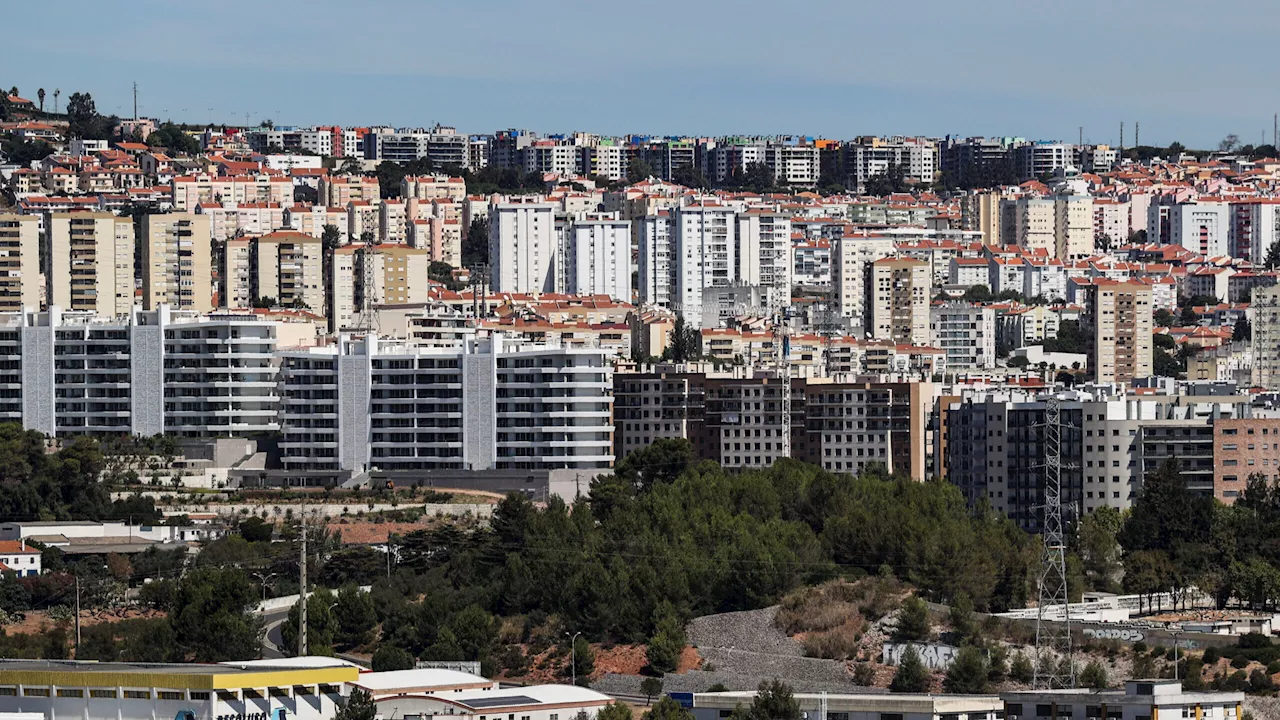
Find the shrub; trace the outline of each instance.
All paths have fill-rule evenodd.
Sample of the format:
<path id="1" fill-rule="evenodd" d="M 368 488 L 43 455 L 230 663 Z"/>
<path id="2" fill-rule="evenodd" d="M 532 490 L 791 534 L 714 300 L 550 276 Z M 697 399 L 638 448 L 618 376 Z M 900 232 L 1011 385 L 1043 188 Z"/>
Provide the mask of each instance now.
<path id="1" fill-rule="evenodd" d="M 1029 683 L 1033 681 L 1034 677 L 1034 667 L 1029 657 L 1024 653 L 1017 653 L 1014 657 L 1010 665 L 1009 676 L 1014 680 L 1021 683 Z"/>
<path id="2" fill-rule="evenodd" d="M 853 674 L 853 680 L 855 685 L 870 687 L 874 685 L 875 681 L 875 669 L 868 663 L 858 663 L 854 665 Z"/>
<path id="3" fill-rule="evenodd" d="M 1252 632 L 1241 636 L 1238 642 L 1239 647 L 1243 649 L 1252 649 L 1269 647 L 1272 643 L 1268 637 L 1260 633 Z"/>
<path id="4" fill-rule="evenodd" d="M 1280 673 L 1280 660 L 1276 660 L 1267 664 L 1266 671 L 1267 673 L 1272 674 Z"/>
<path id="5" fill-rule="evenodd" d="M 1147 651 L 1147 647 L 1144 641 L 1138 641 L 1133 644 L 1132 649 L 1135 654 L 1139 654 Z"/>
<path id="6" fill-rule="evenodd" d="M 1206 664 L 1214 664 L 1220 659 L 1221 655 L 1217 647 L 1212 646 L 1207 648 L 1206 648 L 1202 656 L 1202 661 Z"/>
<path id="7" fill-rule="evenodd" d="M 825 632 L 817 632 L 806 635 L 803 642 L 805 656 L 834 660 L 847 660 L 856 656 L 858 649 L 858 645 L 854 635 L 842 629 L 838 629 Z"/>
<path id="8" fill-rule="evenodd" d="M 1239 669 L 1242 669 L 1248 666 L 1250 661 L 1244 654 L 1238 654 L 1231 659 L 1231 667 Z"/>

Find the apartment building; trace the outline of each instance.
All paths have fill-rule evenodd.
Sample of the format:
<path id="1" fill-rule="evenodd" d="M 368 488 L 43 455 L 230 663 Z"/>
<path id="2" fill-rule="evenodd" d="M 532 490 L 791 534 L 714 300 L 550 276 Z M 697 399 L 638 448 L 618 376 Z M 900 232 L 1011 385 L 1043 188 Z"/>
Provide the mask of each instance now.
<path id="1" fill-rule="evenodd" d="M 441 199 L 449 199 L 455 201 L 462 201 L 466 196 L 466 186 L 463 178 L 440 174 L 419 176 L 407 176 L 401 180 L 401 197 L 406 200 L 412 198 L 422 201 L 429 201 Z"/>
<path id="2" fill-rule="evenodd" d="M 492 290 L 499 292 L 535 293 L 554 291 L 558 258 L 555 214 L 557 207 L 554 203 L 514 200 L 510 202 L 495 202 L 491 204 L 489 214 L 489 240 Z"/>
<path id="3" fill-rule="evenodd" d="M 134 226 L 131 218 L 117 216 L 111 213 L 82 212 L 78 213 L 52 213 L 46 216 L 44 242 L 46 303 L 75 311 L 90 311 L 106 317 L 126 316 L 133 307 L 135 287 L 134 278 Z"/>
<path id="4" fill-rule="evenodd" d="M 365 134 L 363 146 L 364 159 L 372 161 L 388 161 L 403 164 L 425 159 L 434 167 L 447 167 L 465 168 L 469 166 L 470 156 L 469 136 L 459 134 L 453 129 L 438 126 L 429 130 L 395 131 L 388 129 L 371 131 Z"/>
<path id="5" fill-rule="evenodd" d="M 851 319 L 854 327 L 872 328 L 870 308 L 867 301 L 868 289 L 872 275 L 872 263 L 894 255 L 894 238 L 882 235 L 854 234 L 843 234 L 831 242 L 831 268 L 832 284 L 840 315 Z"/>
<path id="6" fill-rule="evenodd" d="M 889 174 L 892 169 L 899 169 L 905 178 L 925 182 L 932 182 L 936 177 L 938 166 L 938 148 L 934 141 L 923 138 L 905 138 L 901 137 L 885 138 L 866 137 L 860 138 L 845 146 L 844 166 L 848 175 L 847 183 L 850 187 L 863 188 L 867 180 L 876 176 Z"/>
<path id="7" fill-rule="evenodd" d="M 673 246 L 671 240 L 672 220 L 669 212 L 662 211 L 656 214 L 642 216 L 633 222 L 639 229 L 638 258 L 638 298 L 640 303 L 670 309 L 678 302 L 674 294 L 676 264 L 672 255 Z"/>
<path id="8" fill-rule="evenodd" d="M 1002 196 L 996 192 L 973 192 L 960 198 L 961 218 L 961 229 L 969 231 L 977 231 L 982 233 L 982 242 L 986 245 L 997 247 L 1002 246 L 1001 223 L 1001 204 Z"/>
<path id="9" fill-rule="evenodd" d="M 1255 264 L 1262 264 L 1270 247 L 1280 240 L 1280 198 L 1252 198 L 1244 201 L 1234 202 L 1230 204 L 1231 223 L 1228 240 L 1229 252 L 1232 257 L 1247 260 Z"/>
<path id="10" fill-rule="evenodd" d="M 1085 311 L 1081 317 L 1081 328 L 1091 339 L 1091 363 L 1096 381 L 1104 383 L 1130 383 L 1135 379 L 1149 377 L 1153 372 L 1152 340 L 1153 326 L 1153 310 L 1151 286 L 1136 282 L 1127 282 L 1098 278 L 1085 288 Z"/>
<path id="11" fill-rule="evenodd" d="M 785 456 L 819 465 L 833 472 L 858 472 L 873 463 L 920 481 L 926 478 L 931 438 L 927 426 L 935 392 L 930 383 L 847 383 L 824 378 L 792 378 L 787 401 L 789 412 L 784 419 L 782 386 L 774 375 L 743 368 L 730 372 L 715 371 L 703 363 L 661 365 L 614 374 L 616 452 L 619 458 L 661 439 L 688 438 L 697 457 L 740 468 L 765 468 Z"/>
<path id="12" fill-rule="evenodd" d="M 0 250 L 4 251 L 0 259 L 0 312 L 19 312 L 25 308 L 38 309 L 40 305 L 40 217 L 34 215 L 0 214 Z"/>
<path id="13" fill-rule="evenodd" d="M 346 207 L 353 201 L 375 202 L 381 198 L 379 185 L 376 177 L 371 177 L 360 175 L 329 175 L 319 179 L 318 190 L 318 196 L 319 204 L 329 207 Z"/>
<path id="14" fill-rule="evenodd" d="M 605 295 L 623 302 L 632 302 L 631 230 L 629 221 L 616 219 L 616 214 L 589 214 L 573 220 L 565 235 L 566 243 L 556 255 L 562 260 L 557 274 L 561 276 L 556 284 L 556 291 L 579 295 Z"/>
<path id="15" fill-rule="evenodd" d="M 219 303 L 222 308 L 239 309 L 253 308 L 256 297 L 253 290 L 254 283 L 253 272 L 253 241 L 249 238 L 237 238 L 226 242 L 219 257 Z"/>
<path id="16" fill-rule="evenodd" d="M 992 308 L 979 306 L 968 303 L 954 303 L 948 302 L 930 307 L 929 344 L 946 352 L 946 365 L 949 370 L 974 370 L 989 369 L 995 366 L 996 352 L 996 337 L 995 312 Z"/>
<path id="17" fill-rule="evenodd" d="M 569 142 L 543 139 L 535 141 L 522 150 L 523 169 L 527 173 L 552 174 L 562 177 L 572 177 L 578 175 L 579 163 L 579 147 Z"/>
<path id="18" fill-rule="evenodd" d="M 212 260 L 209 217 L 192 213 L 147 214 L 142 220 L 142 285 L 144 305 L 147 310 L 156 310 L 162 303 L 179 310 L 193 310 L 207 313 L 213 309 Z"/>
<path id="19" fill-rule="evenodd" d="M 1249 481 L 1255 477 L 1270 484 L 1280 482 L 1280 417 L 1219 417 L 1213 421 L 1213 445 L 1211 454 L 1213 462 L 1213 494 L 1221 503 L 1232 504 L 1243 495 Z"/>
<path id="20" fill-rule="evenodd" d="M 1228 255 L 1231 247 L 1230 239 L 1232 223 L 1231 206 L 1224 202 L 1199 201 L 1179 203 L 1174 205 L 1152 204 L 1148 207 L 1147 224 L 1148 241 L 1179 245 L 1207 257 Z"/>
<path id="21" fill-rule="evenodd" d="M 1252 334 L 1251 345 L 1253 359 L 1252 374 L 1253 385 L 1275 391 L 1280 389 L 1280 285 L 1266 288 L 1258 288 L 1253 291 L 1250 313 Z M 3 228 L 3 218 L 0 218 L 0 228 Z"/>
<path id="22" fill-rule="evenodd" d="M 237 176 L 218 176 L 203 174 L 176 176 L 171 183 L 174 208 L 181 212 L 194 212 L 197 206 L 203 204 L 225 204 L 240 205 L 258 203 L 274 204 L 279 207 L 287 207 L 293 204 L 293 181 L 288 177 L 264 174 Z M 326 179 L 321 178 L 322 188 Z M 373 179 L 375 189 L 377 179 Z"/>
<path id="23" fill-rule="evenodd" d="M 765 147 L 764 161 L 773 173 L 776 183 L 791 186 L 811 187 L 817 184 L 821 173 L 819 148 L 811 144 L 771 143 Z"/>
<path id="24" fill-rule="evenodd" d="M 733 208 L 714 201 L 699 200 L 696 204 L 678 206 L 670 209 L 672 258 L 675 266 L 672 308 L 690 323 L 700 324 L 703 288 L 729 285 L 737 280 L 738 250 L 736 212 Z"/>
<path id="25" fill-rule="evenodd" d="M 791 223 L 790 216 L 786 213 L 758 210 L 749 210 L 737 215 L 738 262 L 737 283 L 762 286 L 771 311 L 790 306 L 792 279 L 792 262 Z"/>
<path id="26" fill-rule="evenodd" d="M 296 205 L 285 209 L 283 227 L 317 237 L 323 237 L 326 227 L 332 227 L 337 232 L 338 244 L 345 244 L 349 241 L 349 219 L 346 207 L 326 207 L 322 205 L 311 206 L 305 205 Z"/>
<path id="27" fill-rule="evenodd" d="M 1055 216 L 1053 257 L 1062 260 L 1070 260 L 1088 257 L 1094 253 L 1095 237 L 1094 233 L 1093 200 L 1090 196 L 1063 196 L 1053 199 Z"/>
<path id="28" fill-rule="evenodd" d="M 883 258 L 872 263 L 866 304 L 871 309 L 869 331 L 874 338 L 891 340 L 899 344 L 924 345 L 929 344 L 929 307 L 933 296 L 931 271 L 927 262 L 907 258 Z"/>
<path id="29" fill-rule="evenodd" d="M 281 448 L 285 470 L 300 472 L 471 470 L 605 470 L 613 465 L 612 369 L 602 351 L 522 345 L 497 335 L 453 348 L 414 347 L 406 343 L 342 335 L 334 345 L 281 353 Z"/>
<path id="30" fill-rule="evenodd" d="M 1065 143 L 1040 141 L 1018 146 L 1013 152 L 1015 162 L 1021 180 L 1040 179 L 1072 166 L 1075 160 L 1075 146 Z"/>
<path id="31" fill-rule="evenodd" d="M 272 360 L 276 348 L 277 324 L 245 313 L 206 316 L 161 305 L 156 311 L 132 310 L 125 317 L 109 319 L 87 312 L 66 312 L 56 307 L 44 312 L 29 311 L 0 315 L 0 365 L 8 369 L 0 379 L 10 389 L 0 396 L 0 417 L 52 436 L 129 434 L 147 437 L 163 433 L 183 437 L 247 436 L 277 430 L 276 370 Z"/>
<path id="32" fill-rule="evenodd" d="M 281 231 L 268 234 L 251 240 L 252 283 L 251 296 L 258 300 L 272 298 L 275 306 L 302 308 L 321 314 L 326 306 L 324 276 L 324 250 L 322 240 L 306 234 L 290 231 Z"/>
<path id="33" fill-rule="evenodd" d="M 434 216 L 422 219 L 410 220 L 407 227 L 407 245 L 428 251 L 431 261 L 443 262 L 455 268 L 462 266 L 461 251 L 463 232 L 463 226 L 459 220 Z"/>

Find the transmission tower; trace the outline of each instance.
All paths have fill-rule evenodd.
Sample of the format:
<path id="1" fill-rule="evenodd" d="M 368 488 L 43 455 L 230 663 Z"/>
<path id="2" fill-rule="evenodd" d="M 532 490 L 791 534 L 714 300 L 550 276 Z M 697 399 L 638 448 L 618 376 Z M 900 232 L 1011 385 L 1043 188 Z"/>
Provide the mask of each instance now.
<path id="1" fill-rule="evenodd" d="M 360 307 L 355 329 L 371 333 L 377 332 L 377 314 L 375 308 L 377 279 L 376 266 L 376 245 L 371 238 L 360 251 L 362 276 L 361 285 L 362 290 Z"/>
<path id="2" fill-rule="evenodd" d="M 1065 540 L 1063 528 L 1062 479 L 1063 464 L 1061 454 L 1062 430 L 1060 401 L 1056 396 L 1050 396 L 1046 403 L 1044 430 L 1045 464 L 1042 535 L 1043 547 L 1038 587 L 1035 663 L 1033 689 L 1071 688 L 1075 686 L 1075 674 L 1071 651 L 1071 632 L 1065 556 Z M 1061 621 L 1046 616 L 1050 610 L 1061 607 Z"/>

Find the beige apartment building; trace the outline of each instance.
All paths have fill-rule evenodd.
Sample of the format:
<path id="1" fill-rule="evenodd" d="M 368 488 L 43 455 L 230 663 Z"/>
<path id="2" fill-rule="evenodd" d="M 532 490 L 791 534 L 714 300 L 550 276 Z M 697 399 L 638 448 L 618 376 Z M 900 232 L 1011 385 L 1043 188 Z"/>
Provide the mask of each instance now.
<path id="1" fill-rule="evenodd" d="M 378 182 L 376 178 L 359 175 L 355 176 L 338 175 L 322 177 L 318 183 L 318 197 L 319 203 L 328 207 L 345 207 L 353 201 L 375 202 L 380 199 L 380 191 Z"/>
<path id="2" fill-rule="evenodd" d="M 287 207 L 293 205 L 293 183 L 289 177 L 263 174 L 248 176 L 218 176 L 203 174 L 175 177 L 171 183 L 174 206 L 179 211 L 193 211 L 201 204 L 224 204 L 241 205 L 253 203 L 275 204 L 281 207 Z M 377 182 L 373 179 L 375 189 Z"/>
<path id="3" fill-rule="evenodd" d="M 427 201 L 446 198 L 451 200 L 460 201 L 466 197 L 466 187 L 464 179 L 460 177 L 450 177 L 446 175 L 428 175 L 424 176 L 407 176 L 401 180 L 401 197 Z"/>
<path id="4" fill-rule="evenodd" d="M 364 245 L 349 245 L 335 249 L 332 261 L 330 323 L 331 331 L 336 332 L 353 327 L 367 293 L 371 293 L 373 304 L 381 306 L 419 304 L 428 303 L 430 286 L 428 271 L 432 258 L 428 249 L 396 245 L 374 245 L 367 253 Z M 366 287 L 366 265 L 369 261 L 373 263 L 372 274 L 373 288 Z"/>
<path id="5" fill-rule="evenodd" d="M 135 237 L 133 219 L 100 212 L 79 212 L 75 213 L 51 213 L 46 216 L 45 250 L 47 303 L 67 310 L 90 311 L 105 317 L 127 315 L 133 307 L 135 286 L 134 279 L 134 257 Z"/>
<path id="6" fill-rule="evenodd" d="M 236 238 L 225 243 L 221 259 L 220 278 L 222 285 L 219 299 L 221 307 L 241 309 L 253 307 L 252 253 L 252 240 L 248 238 Z"/>
<path id="7" fill-rule="evenodd" d="M 143 219 L 142 279 L 145 310 L 155 310 L 162 303 L 178 309 L 208 312 L 213 310 L 212 266 L 210 221 L 207 216 L 191 213 L 147 214 Z"/>
<path id="8" fill-rule="evenodd" d="M 251 239 L 252 295 L 254 299 L 271 298 L 281 307 L 293 307 L 302 306 L 315 313 L 323 313 L 325 306 L 323 243 L 321 239 L 302 233 L 291 231 L 279 231 Z"/>
<path id="9" fill-rule="evenodd" d="M 19 312 L 25 308 L 38 309 L 40 296 L 39 218 L 33 215 L 0 214 L 0 249 L 3 253 L 0 257 L 0 312 Z"/>
<path id="10" fill-rule="evenodd" d="M 1131 382 L 1136 378 L 1150 377 L 1153 372 L 1152 338 L 1153 334 L 1153 311 L 1151 286 L 1136 282 L 1125 282 L 1106 279 L 1096 279 L 1086 290 L 1086 311 L 1081 318 L 1083 331 L 1091 337 L 1092 344 L 1091 363 L 1099 382 Z"/>
<path id="11" fill-rule="evenodd" d="M 871 311 L 871 323 L 869 329 L 875 339 L 891 340 L 896 343 L 921 346 L 929 344 L 930 305 L 932 294 L 932 273 L 928 262 L 909 258 L 883 258 L 873 263 L 868 305 Z"/>

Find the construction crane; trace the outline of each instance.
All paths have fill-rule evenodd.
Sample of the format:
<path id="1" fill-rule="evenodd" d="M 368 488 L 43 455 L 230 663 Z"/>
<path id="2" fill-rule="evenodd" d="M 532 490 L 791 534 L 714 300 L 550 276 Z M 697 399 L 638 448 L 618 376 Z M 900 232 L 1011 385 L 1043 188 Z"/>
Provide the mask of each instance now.
<path id="1" fill-rule="evenodd" d="M 375 295 L 376 287 L 376 242 L 370 237 L 359 252 L 362 266 L 362 277 L 361 284 L 362 292 L 360 308 L 356 323 L 356 329 L 372 334 L 377 332 L 377 314 L 375 309 L 376 299 Z"/>
<path id="2" fill-rule="evenodd" d="M 780 447 L 782 457 L 791 457 L 791 384 L 790 359 L 790 334 L 786 323 L 787 317 L 786 306 L 776 294 L 772 310 L 772 340 L 775 369 L 779 382 L 781 422 Z"/>
<path id="3" fill-rule="evenodd" d="M 1050 394 L 1045 405 L 1044 438 L 1044 498 L 1041 534 L 1043 545 L 1038 585 L 1035 661 L 1033 689 L 1071 688 L 1075 686 L 1075 671 L 1072 653 L 1070 610 L 1065 559 L 1065 537 L 1063 528 L 1062 477 L 1063 464 L 1061 455 L 1062 429 L 1060 399 Z M 1049 616 L 1051 610 L 1061 607 L 1061 620 Z"/>

